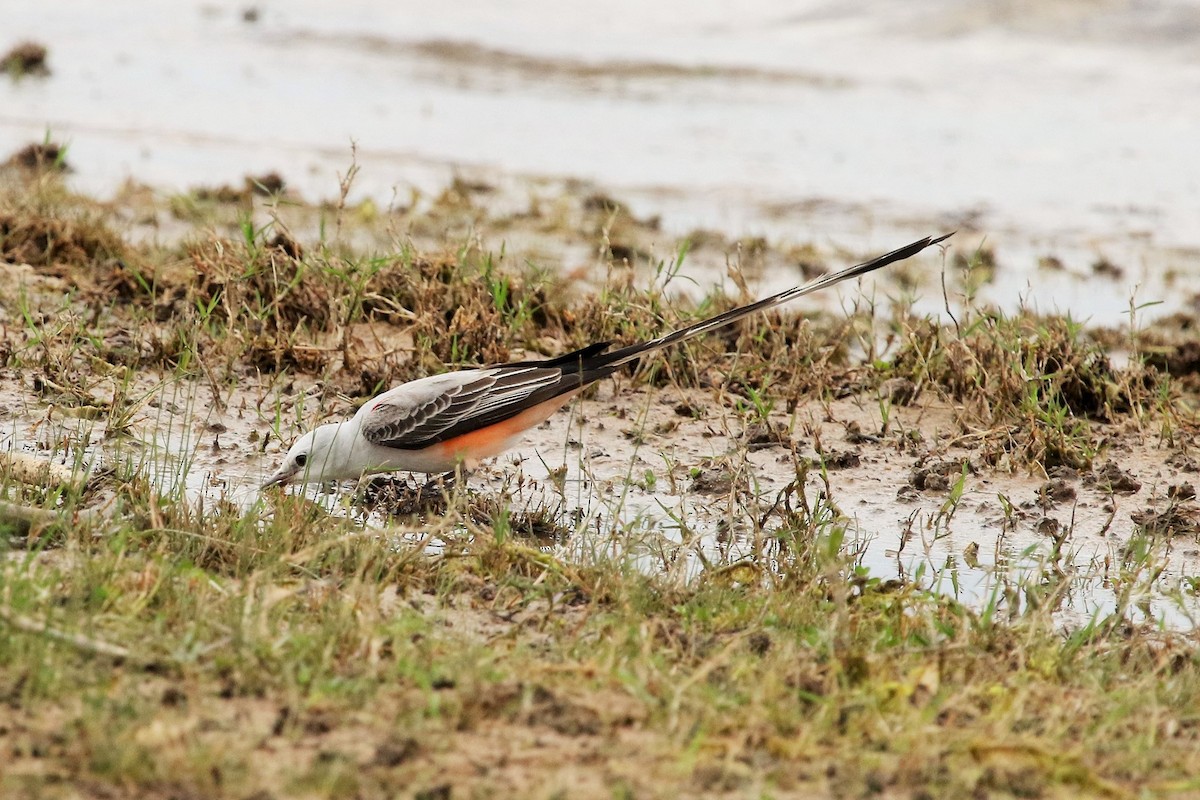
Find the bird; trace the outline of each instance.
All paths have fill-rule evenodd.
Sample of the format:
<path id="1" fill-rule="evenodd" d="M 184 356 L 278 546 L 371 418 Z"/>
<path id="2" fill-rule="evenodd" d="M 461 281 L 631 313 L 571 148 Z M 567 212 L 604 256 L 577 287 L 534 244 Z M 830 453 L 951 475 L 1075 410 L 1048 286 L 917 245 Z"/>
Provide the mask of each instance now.
<path id="1" fill-rule="evenodd" d="M 644 342 L 612 349 L 612 342 L 598 342 L 566 354 L 543 360 L 527 360 L 437 374 L 407 382 L 368 400 L 350 420 L 321 425 L 301 436 L 287 451 L 279 468 L 261 487 L 355 479 L 381 472 L 453 473 L 462 468 L 472 470 L 479 462 L 505 452 L 517 444 L 524 433 L 545 421 L 590 385 L 615 373 L 619 368 L 649 354 L 806 295 L 906 259 L 952 236 L 954 232 L 936 237 L 926 237 L 872 259 Z"/>

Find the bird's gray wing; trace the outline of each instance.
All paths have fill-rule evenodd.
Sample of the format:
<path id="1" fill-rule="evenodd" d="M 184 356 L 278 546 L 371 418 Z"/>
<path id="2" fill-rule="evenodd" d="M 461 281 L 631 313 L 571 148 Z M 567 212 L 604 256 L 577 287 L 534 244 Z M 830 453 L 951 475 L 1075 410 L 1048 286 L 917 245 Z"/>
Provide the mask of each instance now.
<path id="1" fill-rule="evenodd" d="M 448 373 L 404 384 L 368 402 L 360 429 L 363 436 L 376 445 L 401 449 L 420 449 L 490 425 L 513 416 L 534 405 L 558 394 L 564 376 L 561 369 L 520 366 Z"/>

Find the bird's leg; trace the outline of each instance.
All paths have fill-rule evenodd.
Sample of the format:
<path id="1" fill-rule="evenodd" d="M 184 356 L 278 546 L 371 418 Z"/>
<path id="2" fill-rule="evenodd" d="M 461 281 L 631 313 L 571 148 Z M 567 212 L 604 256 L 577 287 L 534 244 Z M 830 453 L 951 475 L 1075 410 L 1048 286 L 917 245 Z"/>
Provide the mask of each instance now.
<path id="1" fill-rule="evenodd" d="M 445 488 L 445 483 L 454 477 L 454 473 L 447 473 L 444 475 L 435 475 L 429 480 L 425 481 L 425 485 L 418 489 L 418 494 L 442 494 L 443 488 Z"/>
<path id="2" fill-rule="evenodd" d="M 461 488 L 465 493 L 467 487 L 467 481 L 474 472 L 476 468 L 472 465 L 461 463 L 456 466 L 455 472 L 446 474 L 452 486 Z"/>

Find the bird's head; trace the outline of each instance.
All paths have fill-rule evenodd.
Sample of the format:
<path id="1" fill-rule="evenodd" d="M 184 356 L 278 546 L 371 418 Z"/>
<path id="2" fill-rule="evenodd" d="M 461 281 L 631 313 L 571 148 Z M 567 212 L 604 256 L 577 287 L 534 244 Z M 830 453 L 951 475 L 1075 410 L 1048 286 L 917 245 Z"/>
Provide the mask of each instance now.
<path id="1" fill-rule="evenodd" d="M 262 488 L 293 483 L 312 483 L 358 476 L 346 474 L 346 447 L 339 434 L 344 423 L 335 423 L 320 426 L 300 437 L 287 452 L 279 469 L 263 483 Z"/>

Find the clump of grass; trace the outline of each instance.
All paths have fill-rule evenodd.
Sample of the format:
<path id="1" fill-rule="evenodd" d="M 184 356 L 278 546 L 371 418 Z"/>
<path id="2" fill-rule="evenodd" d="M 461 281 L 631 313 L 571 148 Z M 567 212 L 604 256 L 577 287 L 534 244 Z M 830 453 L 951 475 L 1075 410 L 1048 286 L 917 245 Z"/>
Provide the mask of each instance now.
<path id="1" fill-rule="evenodd" d="M 234 186 L 226 184 L 210 186 L 198 186 L 185 193 L 172 196 L 168 202 L 168 210 L 177 219 L 197 225 L 215 223 L 219 218 L 223 206 L 235 206 L 240 213 L 252 210 L 255 196 L 268 198 L 269 202 L 276 203 L 284 196 L 287 185 L 285 179 L 276 172 L 268 172 L 258 175 L 246 175 L 241 186 Z"/>
<path id="2" fill-rule="evenodd" d="M 68 147 L 52 141 L 48 138 L 44 141 L 31 143 L 14 152 L 4 163 L 4 167 L 14 167 L 33 173 L 58 172 L 70 172 L 71 168 L 66 159 Z"/>
<path id="3" fill-rule="evenodd" d="M 1133 346 L 1143 363 L 1169 375 L 1193 392 L 1200 389 L 1200 343 L 1196 338 L 1198 321 L 1195 315 L 1188 313 L 1176 313 L 1155 321 L 1144 329 L 1137 331 L 1133 341 Z"/>
<path id="4" fill-rule="evenodd" d="M 247 227 L 245 239 L 237 241 L 214 238 L 193 242 L 186 248 L 195 278 L 177 302 L 189 311 L 193 308 L 213 340 L 236 344 L 255 367 L 278 371 L 286 366 L 309 371 L 318 370 L 326 364 L 326 353 L 319 350 L 308 351 L 304 346 L 313 344 L 313 333 L 333 329 L 337 309 L 319 271 L 305 262 L 301 247 L 282 232 L 269 238 Z"/>
<path id="5" fill-rule="evenodd" d="M 96 205 L 69 194 L 49 175 L 44 179 L 35 179 L 0 193 L 0 261 L 11 264 L 29 264 L 39 271 L 59 277 L 69 277 L 91 287 L 101 287 L 121 261 L 134 258 L 122 237 Z M 53 145 L 31 147 L 20 152 L 35 152 L 30 158 L 41 164 L 43 156 L 60 162 L 66 151 Z"/>
<path id="6" fill-rule="evenodd" d="M 344 367 L 361 367 L 349 343 L 351 328 L 362 323 L 402 324 L 415 345 L 416 357 L 390 363 L 390 369 L 378 379 L 389 382 L 450 365 L 494 363 L 510 359 L 510 342 L 533 338 L 535 328 L 549 323 L 543 309 L 550 305 L 543 277 L 532 273 L 525 278 L 497 274 L 486 259 L 479 265 L 464 257 L 424 257 L 407 250 L 375 257 L 352 256 L 321 247 L 308 253 L 282 232 L 267 239 L 267 231 L 246 229 L 243 241 L 215 239 L 191 243 L 187 251 L 198 279 L 190 288 L 184 304 L 197 308 L 207 323 L 219 322 L 221 332 L 244 331 L 252 338 L 242 344 L 251 363 L 261 369 L 278 370 L 284 367 L 315 373 L 327 368 L 333 355 L 341 355 Z"/>
<path id="7" fill-rule="evenodd" d="M 116 363 L 139 365 L 156 349 L 148 340 L 155 339 L 152 331 L 130 322 L 144 313 L 144 304 L 129 301 L 149 297 L 142 275 L 152 257 L 148 249 L 129 245 L 112 218 L 111 209 L 68 191 L 57 174 L 30 174 L 0 183 L 0 264 L 6 265 L 8 280 L 0 304 L 19 324 L 8 326 L 0 348 L 5 365 L 36 369 L 30 374 L 33 389 L 57 404 L 103 414 L 108 401 L 98 399 L 91 391 L 99 384 L 109 383 L 103 394 L 113 396 L 113 385 L 122 383 Z"/>
<path id="8" fill-rule="evenodd" d="M 24 41 L 15 45 L 0 58 L 0 69 L 7 73 L 15 81 L 27 76 L 44 77 L 50 74 L 48 62 L 48 49 L 43 45 L 33 41 Z"/>
<path id="9" fill-rule="evenodd" d="M 964 428 L 982 432 L 985 459 L 994 463 L 1006 454 L 1016 463 L 1036 463 L 1047 469 L 1058 465 L 1089 467 L 1097 445 L 1088 423 L 1110 421 L 1130 412 L 1145 413 L 1156 401 L 1156 378 L 1136 365 L 1120 373 L 1111 367 L 1106 352 L 1084 333 L 1082 326 L 1066 318 L 1044 318 L 1024 314 L 1011 316 L 995 313 L 980 316 L 965 327 L 940 325 L 926 319 L 904 325 L 901 346 L 883 374 L 908 378 L 919 391 L 932 391 L 956 402 Z"/>

